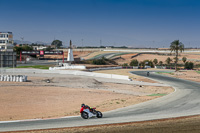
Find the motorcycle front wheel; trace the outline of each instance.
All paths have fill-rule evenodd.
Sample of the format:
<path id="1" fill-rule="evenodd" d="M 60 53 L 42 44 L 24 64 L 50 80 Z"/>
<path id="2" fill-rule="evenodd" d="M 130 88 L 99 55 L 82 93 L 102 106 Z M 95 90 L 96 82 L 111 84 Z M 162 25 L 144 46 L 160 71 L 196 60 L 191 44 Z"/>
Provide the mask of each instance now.
<path id="1" fill-rule="evenodd" d="M 103 114 L 99 111 L 95 112 L 97 113 L 97 118 L 102 118 L 103 116 Z"/>

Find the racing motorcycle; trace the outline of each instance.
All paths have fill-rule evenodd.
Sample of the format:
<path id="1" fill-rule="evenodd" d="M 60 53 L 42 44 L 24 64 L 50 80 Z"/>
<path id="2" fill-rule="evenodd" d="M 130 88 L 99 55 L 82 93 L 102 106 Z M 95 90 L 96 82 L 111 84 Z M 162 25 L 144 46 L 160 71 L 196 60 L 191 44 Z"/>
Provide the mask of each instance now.
<path id="1" fill-rule="evenodd" d="M 81 108 L 80 113 L 81 113 L 81 117 L 84 119 L 87 119 L 93 117 L 102 118 L 103 116 L 103 115 L 100 111 L 96 111 L 96 108 Z"/>

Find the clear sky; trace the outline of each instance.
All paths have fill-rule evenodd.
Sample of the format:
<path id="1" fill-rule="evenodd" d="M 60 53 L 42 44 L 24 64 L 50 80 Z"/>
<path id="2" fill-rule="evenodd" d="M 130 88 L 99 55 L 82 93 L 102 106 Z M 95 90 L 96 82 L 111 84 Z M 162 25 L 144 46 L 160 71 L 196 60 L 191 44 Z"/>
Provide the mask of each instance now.
<path id="1" fill-rule="evenodd" d="M 15 40 L 20 40 L 20 37 L 24 37 L 24 40 L 33 42 L 37 41 L 48 42 L 52 42 L 54 38 L 63 41 L 65 45 L 69 43 L 70 38 L 75 45 L 84 46 L 96 46 L 103 45 L 107 46 L 111 45 L 118 46 L 147 47 L 168 47 L 172 41 L 178 39 L 185 44 L 185 47 L 200 47 L 200 0 L 0 0 L 0 7 L 1 11 L 0 20 L 0 31 L 9 31 L 13 32 Z"/>

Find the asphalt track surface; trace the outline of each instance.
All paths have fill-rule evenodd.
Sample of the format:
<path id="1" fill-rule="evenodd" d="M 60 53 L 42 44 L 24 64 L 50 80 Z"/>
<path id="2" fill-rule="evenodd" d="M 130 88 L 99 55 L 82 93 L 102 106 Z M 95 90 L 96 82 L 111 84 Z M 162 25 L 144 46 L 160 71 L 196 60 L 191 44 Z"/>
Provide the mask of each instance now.
<path id="1" fill-rule="evenodd" d="M 156 80 L 162 83 L 168 84 L 174 87 L 176 90 L 175 92 L 163 97 L 139 104 L 130 106 L 123 108 L 103 113 L 103 118 L 92 118 L 87 120 L 83 119 L 79 116 L 70 117 L 54 119 L 38 120 L 31 120 L 15 122 L 0 122 L 0 132 L 7 131 L 31 130 L 36 129 L 60 128 L 65 127 L 74 127 L 92 125 L 106 124 L 119 123 L 128 122 L 141 121 L 157 119 L 168 118 L 183 116 L 195 115 L 200 114 L 200 83 L 173 78 L 157 74 L 150 72 L 149 78 Z M 140 72 L 132 72 L 142 76 L 146 76 L 146 71 Z"/>

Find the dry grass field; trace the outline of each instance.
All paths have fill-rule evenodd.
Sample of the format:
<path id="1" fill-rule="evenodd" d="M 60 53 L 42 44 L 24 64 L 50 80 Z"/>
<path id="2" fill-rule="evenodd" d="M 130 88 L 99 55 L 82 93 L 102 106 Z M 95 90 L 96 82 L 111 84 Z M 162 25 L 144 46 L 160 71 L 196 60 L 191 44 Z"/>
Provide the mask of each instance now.
<path id="1" fill-rule="evenodd" d="M 134 75 L 128 72 L 133 71 L 146 71 L 146 69 L 142 70 L 143 69 L 115 69 L 113 70 L 105 70 L 95 71 L 95 73 L 100 73 L 111 74 L 124 75 L 129 76 L 129 78 L 133 79 L 131 80 L 140 81 L 154 83 L 158 83 L 156 81 L 146 78 L 136 75 Z M 154 69 L 147 69 L 150 70 L 156 70 Z"/>

